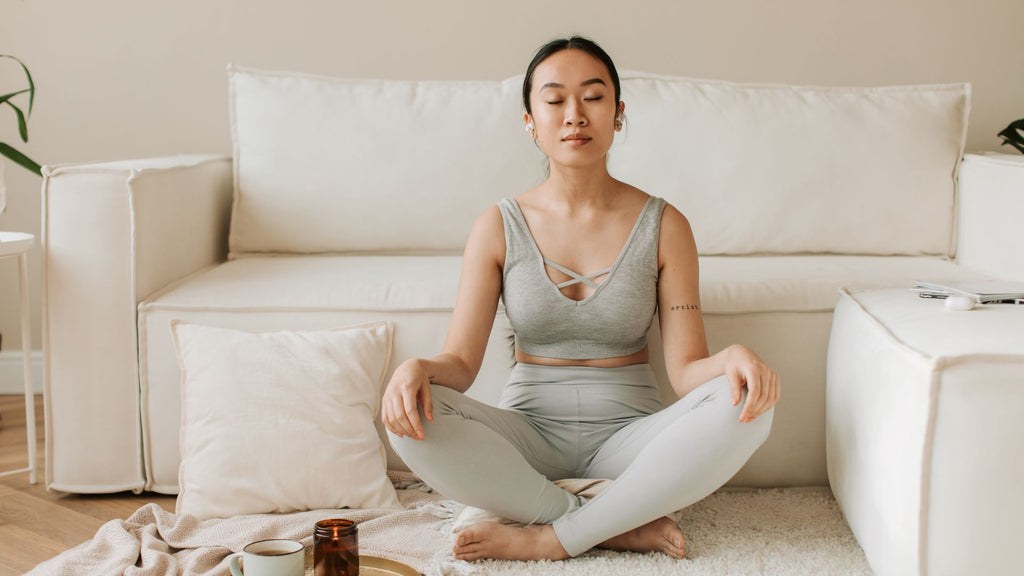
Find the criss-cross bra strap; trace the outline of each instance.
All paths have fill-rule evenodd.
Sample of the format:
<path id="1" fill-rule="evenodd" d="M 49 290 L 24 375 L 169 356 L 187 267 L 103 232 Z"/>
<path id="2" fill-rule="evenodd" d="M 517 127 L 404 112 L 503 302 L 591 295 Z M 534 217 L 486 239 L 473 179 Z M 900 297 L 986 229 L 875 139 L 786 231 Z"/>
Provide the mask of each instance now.
<path id="1" fill-rule="evenodd" d="M 559 289 L 579 283 L 583 283 L 595 288 L 599 285 L 592 279 L 608 273 L 612 270 L 612 266 L 589 274 L 583 275 L 577 273 L 544 257 L 544 263 L 564 273 L 573 278 L 556 285 Z"/>

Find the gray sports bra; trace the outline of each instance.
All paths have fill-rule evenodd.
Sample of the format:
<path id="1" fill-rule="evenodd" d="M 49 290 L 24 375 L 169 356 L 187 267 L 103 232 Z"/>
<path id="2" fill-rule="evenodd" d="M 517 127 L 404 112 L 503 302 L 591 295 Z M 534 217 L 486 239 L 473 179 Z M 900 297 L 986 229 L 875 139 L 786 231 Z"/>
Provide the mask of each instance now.
<path id="1" fill-rule="evenodd" d="M 515 335 L 515 345 L 527 354 L 560 359 L 596 359 L 623 356 L 638 352 L 646 345 L 648 332 L 657 307 L 658 247 L 661 216 L 666 203 L 663 199 L 651 196 L 646 202 L 619 256 L 611 267 L 586 274 L 580 274 L 544 258 L 535 242 L 517 202 L 509 198 L 501 200 L 498 205 L 502 216 L 506 243 L 506 254 L 503 275 L 502 300 Z M 565 295 L 559 288 L 581 282 L 595 287 L 594 292 L 584 300 L 576 301 Z M 569 275 L 572 279 L 556 285 L 547 275 L 545 263 Z M 593 279 L 607 273 L 603 282 L 597 283 Z"/>

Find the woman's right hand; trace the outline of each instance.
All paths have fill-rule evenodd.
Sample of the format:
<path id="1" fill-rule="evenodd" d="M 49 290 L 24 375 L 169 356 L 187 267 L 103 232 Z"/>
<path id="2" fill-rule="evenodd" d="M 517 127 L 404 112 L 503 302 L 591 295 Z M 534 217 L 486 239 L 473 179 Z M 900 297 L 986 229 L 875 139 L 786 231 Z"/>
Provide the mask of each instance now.
<path id="1" fill-rule="evenodd" d="M 423 406 L 423 413 L 427 420 L 433 421 L 430 380 L 419 359 L 411 359 L 402 363 L 394 372 L 388 384 L 382 400 L 382 421 L 387 429 L 399 437 L 407 436 L 421 440 L 425 437 L 418 406 Z"/>

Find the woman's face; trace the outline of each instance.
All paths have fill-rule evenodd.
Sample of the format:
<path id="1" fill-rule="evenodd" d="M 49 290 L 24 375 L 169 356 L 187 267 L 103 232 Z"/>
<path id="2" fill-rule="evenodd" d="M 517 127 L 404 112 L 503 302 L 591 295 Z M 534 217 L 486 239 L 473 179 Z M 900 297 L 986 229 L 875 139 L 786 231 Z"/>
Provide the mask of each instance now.
<path id="1" fill-rule="evenodd" d="M 533 136 L 551 163 L 571 167 L 582 167 L 599 162 L 604 165 L 606 155 L 612 144 L 614 133 L 621 126 L 617 120 L 623 109 L 623 103 L 616 107 L 614 86 L 606 66 L 599 60 L 582 50 L 571 49 L 558 52 L 547 58 L 534 69 L 530 98 L 532 114 L 525 114 L 525 122 L 534 126 Z"/>

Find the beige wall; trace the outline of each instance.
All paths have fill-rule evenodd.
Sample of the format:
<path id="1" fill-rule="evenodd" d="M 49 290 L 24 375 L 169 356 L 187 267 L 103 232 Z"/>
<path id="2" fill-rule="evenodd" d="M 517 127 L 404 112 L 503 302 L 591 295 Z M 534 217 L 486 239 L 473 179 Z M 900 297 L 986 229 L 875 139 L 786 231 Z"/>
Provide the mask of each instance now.
<path id="1" fill-rule="evenodd" d="M 1024 113 L 1024 42 L 1018 23 L 1024 22 L 1022 0 L 679 0 L 592 1 L 524 0 L 519 2 L 382 0 L 269 2 L 264 0 L 92 1 L 0 0 L 0 53 L 19 55 L 34 73 L 38 91 L 29 144 L 20 148 L 41 163 L 88 161 L 195 152 L 229 153 L 225 64 L 349 76 L 413 79 L 498 79 L 522 72 L 536 47 L 553 36 L 582 32 L 601 42 L 620 66 L 667 74 L 732 80 L 835 85 L 867 85 L 971 81 L 975 87 L 968 150 L 999 150 L 996 132 Z M 8 210 L 0 216 L 0 229 L 39 233 L 39 179 L 8 165 Z M 0 332 L 7 350 L 19 347 L 16 264 L 12 260 L 0 262 Z M 30 262 L 32 275 L 34 348 L 39 346 L 39 249 Z M 0 141 L 12 143 L 16 138 L 12 114 L 0 109 Z M 0 61 L 0 91 L 6 91 L 18 69 Z"/>

